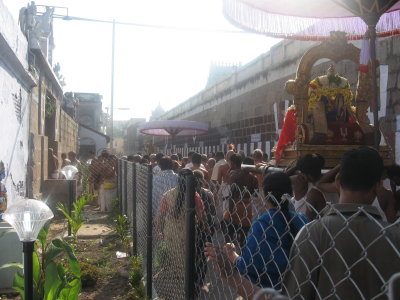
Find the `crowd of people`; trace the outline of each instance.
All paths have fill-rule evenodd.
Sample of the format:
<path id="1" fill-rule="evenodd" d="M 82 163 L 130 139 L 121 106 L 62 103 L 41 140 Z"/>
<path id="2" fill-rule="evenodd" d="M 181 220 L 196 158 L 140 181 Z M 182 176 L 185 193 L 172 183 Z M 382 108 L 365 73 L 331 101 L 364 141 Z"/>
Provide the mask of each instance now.
<path id="1" fill-rule="evenodd" d="M 74 178 L 77 184 L 77 192 L 78 196 L 83 192 L 94 195 L 94 205 L 97 205 L 101 211 L 112 211 L 112 200 L 117 198 L 117 157 L 109 153 L 108 150 L 103 150 L 99 156 L 96 156 L 94 152 L 90 151 L 88 154 L 88 159 L 83 162 L 79 160 L 76 153 L 72 151 L 61 154 L 61 163 L 59 163 L 51 148 L 49 148 L 49 159 L 48 164 L 49 174 L 49 178 L 56 179 L 66 179 L 62 171 L 64 167 L 71 165 L 77 168 L 77 172 Z M 86 180 L 87 190 L 83 191 L 83 179 Z M 86 178 L 84 178 L 84 167 L 87 167 Z"/>
<path id="2" fill-rule="evenodd" d="M 196 272 L 195 277 L 196 295 L 203 289 L 207 268 L 207 259 L 213 262 L 221 277 L 241 296 L 251 299 L 261 288 L 273 288 L 294 299 L 320 299 L 324 298 L 347 299 L 385 299 L 387 291 L 389 278 L 400 270 L 400 232 L 398 219 L 400 208 L 400 166 L 384 167 L 379 153 L 370 148 L 360 148 L 347 152 L 339 165 L 327 172 L 323 171 L 324 158 L 317 153 L 305 155 L 281 172 L 270 172 L 267 159 L 259 148 L 249 157 L 231 150 L 226 153 L 218 152 L 207 155 L 191 152 L 185 157 L 179 154 L 168 155 L 158 154 L 129 156 L 125 159 L 138 164 L 152 165 L 153 179 L 152 187 L 153 215 L 157 247 L 162 247 L 164 258 L 160 266 L 163 270 L 158 277 L 168 287 L 161 296 L 166 299 L 177 299 L 176 291 L 183 291 L 185 258 L 186 210 L 187 175 L 196 177 L 195 197 L 196 241 Z"/>

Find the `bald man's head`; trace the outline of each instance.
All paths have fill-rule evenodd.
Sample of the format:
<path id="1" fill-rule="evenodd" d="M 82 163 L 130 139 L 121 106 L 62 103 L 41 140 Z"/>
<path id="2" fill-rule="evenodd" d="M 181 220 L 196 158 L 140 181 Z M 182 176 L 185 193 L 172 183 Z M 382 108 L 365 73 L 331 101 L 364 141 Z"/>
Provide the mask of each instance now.
<path id="1" fill-rule="evenodd" d="M 236 153 L 232 150 L 229 150 L 226 155 L 226 160 L 229 161 L 230 161 L 231 156 Z"/>

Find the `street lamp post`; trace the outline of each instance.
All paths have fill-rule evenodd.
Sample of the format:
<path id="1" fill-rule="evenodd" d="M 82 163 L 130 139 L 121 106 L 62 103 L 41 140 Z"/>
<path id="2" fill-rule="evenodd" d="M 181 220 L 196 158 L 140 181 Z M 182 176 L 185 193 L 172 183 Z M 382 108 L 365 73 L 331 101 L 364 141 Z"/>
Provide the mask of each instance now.
<path id="1" fill-rule="evenodd" d="M 114 71 L 115 47 L 115 20 L 114 18 L 112 25 L 113 23 L 112 32 L 112 53 L 111 72 L 111 125 L 110 140 L 111 146 L 110 144 L 111 153 L 113 153 L 113 120 L 114 100 Z"/>
<path id="2" fill-rule="evenodd" d="M 74 200 L 74 186 L 73 186 L 75 181 L 74 177 L 78 172 L 79 171 L 76 167 L 71 165 L 66 165 L 61 171 L 65 178 L 68 182 L 68 212 L 71 217 L 72 209 L 72 203 Z M 71 234 L 71 225 L 69 221 L 68 222 L 68 235 L 70 238 Z"/>
<path id="3" fill-rule="evenodd" d="M 50 209 L 44 202 L 32 199 L 22 199 L 17 201 L 9 207 L 7 209 L 4 214 L 4 218 L 16 231 L 20 240 L 23 244 L 24 260 L 24 288 L 25 300 L 33 300 L 33 258 L 34 244 L 41 229 L 47 221 L 54 217 L 53 213 Z"/>

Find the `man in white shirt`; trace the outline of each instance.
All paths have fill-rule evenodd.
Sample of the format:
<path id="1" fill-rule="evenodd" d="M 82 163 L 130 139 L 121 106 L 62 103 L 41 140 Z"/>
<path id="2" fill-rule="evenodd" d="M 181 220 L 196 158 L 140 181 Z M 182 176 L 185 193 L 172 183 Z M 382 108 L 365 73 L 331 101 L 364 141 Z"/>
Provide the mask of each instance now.
<path id="1" fill-rule="evenodd" d="M 217 162 L 216 163 L 213 169 L 212 175 L 211 176 L 211 180 L 215 182 L 219 181 L 218 180 L 218 171 L 220 166 L 228 164 L 227 163 L 226 159 L 225 161 L 224 153 L 222 152 L 217 152 L 215 158 Z"/>

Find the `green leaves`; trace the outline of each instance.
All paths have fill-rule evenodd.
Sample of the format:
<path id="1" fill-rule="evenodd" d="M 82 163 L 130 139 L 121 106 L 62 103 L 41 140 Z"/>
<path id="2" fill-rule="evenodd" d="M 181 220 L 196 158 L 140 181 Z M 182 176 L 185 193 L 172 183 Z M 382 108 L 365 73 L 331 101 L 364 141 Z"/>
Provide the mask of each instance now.
<path id="1" fill-rule="evenodd" d="M 58 203 L 57 205 L 57 209 L 62 212 L 62 213 L 67 219 L 71 226 L 71 230 L 74 237 L 76 238 L 76 236 L 78 231 L 84 223 L 83 214 L 84 207 L 88 202 L 92 200 L 93 196 L 94 195 L 85 195 L 80 198 L 79 198 L 77 202 L 72 203 L 73 208 L 71 214 L 69 214 L 68 208 L 63 204 L 62 203 Z"/>
<path id="2" fill-rule="evenodd" d="M 124 247 L 128 248 L 130 243 L 129 228 L 129 220 L 127 216 L 123 215 L 118 215 L 116 220 L 114 222 L 114 229 Z"/>
<path id="3" fill-rule="evenodd" d="M 77 279 L 75 279 L 68 284 L 68 286 L 62 289 L 59 296 L 57 300 L 66 300 L 77 299 L 81 289 L 81 281 Z"/>
<path id="4" fill-rule="evenodd" d="M 39 257 L 36 251 L 34 252 L 33 253 L 33 277 L 35 287 L 40 285 L 40 276 L 41 270 L 40 266 Z"/>
<path id="5" fill-rule="evenodd" d="M 46 244 L 48 232 L 49 226 L 50 223 L 47 223 L 39 232 L 38 236 L 37 240 L 38 239 L 43 249 L 47 248 L 46 247 Z"/>
<path id="6" fill-rule="evenodd" d="M 20 263 L 8 263 L 10 264 L 5 264 L 1 266 L 0 265 L 0 270 L 8 268 L 16 268 L 23 269 L 23 265 Z"/>
<path id="7" fill-rule="evenodd" d="M 69 270 L 75 277 L 80 278 L 80 268 L 79 263 L 74 253 L 72 246 L 63 240 L 59 239 L 54 239 L 52 242 L 53 245 L 58 248 L 63 250 L 64 254 L 67 256 L 69 264 Z"/>
<path id="8" fill-rule="evenodd" d="M 16 273 L 14 277 L 14 284 L 12 288 L 18 291 L 23 299 L 25 299 L 24 294 L 24 276 L 19 273 Z M 21 266 L 21 269 L 23 269 L 23 266 Z"/>
<path id="9" fill-rule="evenodd" d="M 56 263 L 52 262 L 51 262 L 47 264 L 47 265 L 45 273 L 45 277 L 46 279 L 44 285 L 44 300 L 52 300 L 57 299 L 58 291 L 63 282 L 63 280 L 59 277 L 58 270 Z"/>
<path id="10" fill-rule="evenodd" d="M 40 253 L 35 246 L 33 258 L 34 300 L 77 300 L 81 289 L 80 273 L 80 265 L 75 255 L 73 247 L 65 241 L 58 238 L 54 239 L 49 242 L 46 240 L 47 234 L 47 229 L 38 236 L 40 236 L 39 243 L 44 247 Z M 24 276 L 18 273 L 14 276 L 14 289 L 20 292 L 22 298 L 24 299 Z M 16 263 L 10 263 L 0 267 L 0 269 L 4 268 L 13 267 L 23 269 L 22 264 Z M 64 263 L 62 258 L 65 256 L 68 263 Z"/>
<path id="11" fill-rule="evenodd" d="M 61 239 L 57 238 L 50 241 L 47 240 L 49 227 L 47 223 L 38 234 L 38 241 L 35 246 L 33 254 L 33 270 L 34 292 L 34 300 L 78 300 L 78 296 L 81 290 L 81 272 L 79 263 L 75 255 L 73 246 Z M 75 203 L 73 203 L 73 211 L 70 216 L 68 210 L 63 204 L 58 203 L 57 207 L 69 221 L 75 237 L 80 227 L 83 225 L 83 210 L 85 205 L 92 199 L 93 195 L 87 195 L 82 197 Z M 13 288 L 21 294 L 22 299 L 25 299 L 24 294 L 24 276 L 16 272 L 14 279 L 14 284 Z M 18 263 L 10 263 L 0 266 L 0 269 L 13 267 L 23 269 L 23 265 Z"/>

